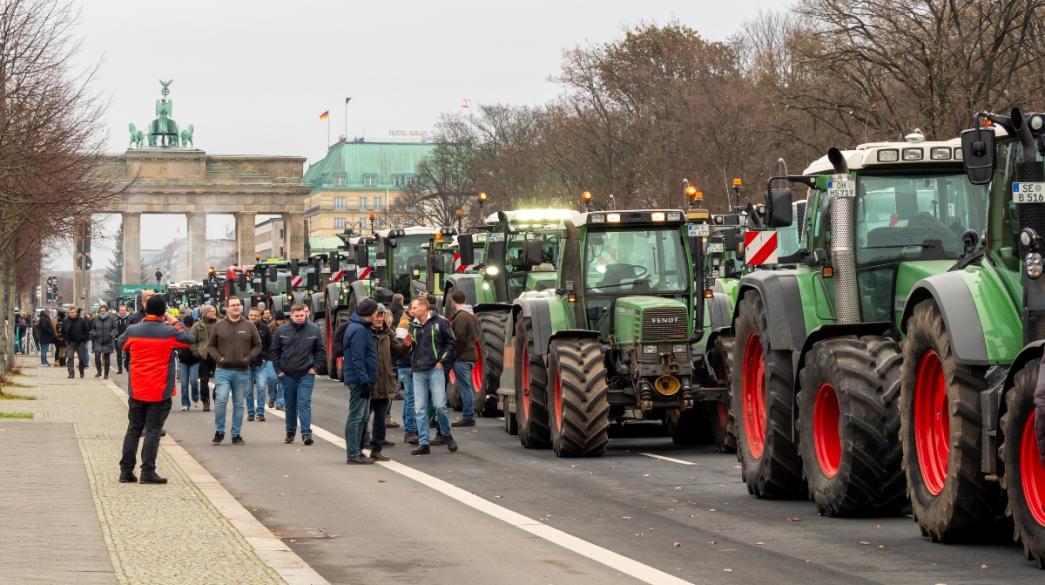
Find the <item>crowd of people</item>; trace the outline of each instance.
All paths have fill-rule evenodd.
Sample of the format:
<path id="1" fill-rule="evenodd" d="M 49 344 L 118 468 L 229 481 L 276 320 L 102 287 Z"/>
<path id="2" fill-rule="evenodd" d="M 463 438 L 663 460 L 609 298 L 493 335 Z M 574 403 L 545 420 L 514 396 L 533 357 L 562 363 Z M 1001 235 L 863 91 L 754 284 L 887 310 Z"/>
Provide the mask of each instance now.
<path id="1" fill-rule="evenodd" d="M 181 411 L 214 411 L 214 444 L 221 444 L 229 433 L 232 445 L 245 445 L 243 422 L 265 422 L 266 408 L 284 410 L 286 444 L 294 443 L 299 435 L 303 445 L 312 446 L 312 395 L 318 370 L 328 362 L 325 336 L 310 319 L 308 306 L 294 304 L 287 315 L 267 309 L 263 304 L 245 309 L 238 297 L 227 300 L 223 316 L 213 305 L 204 305 L 182 315 L 168 309 L 162 296 L 143 295 L 144 310 L 129 317 L 123 306 L 113 318 L 104 307 L 90 322 L 71 309 L 60 326 L 71 378 L 77 356 L 83 378 L 87 341 L 91 341 L 98 376 L 109 376 L 110 353 L 116 353 L 119 372 L 128 371 L 129 421 L 120 468 L 120 482 L 166 483 L 154 470 L 158 443 L 179 388 Z M 451 453 L 458 450 L 453 428 L 475 426 L 471 373 L 477 358 L 478 325 L 462 292 L 452 294 L 453 314 L 449 320 L 433 310 L 436 301 L 431 295 L 416 297 L 405 309 L 402 296 L 397 294 L 388 307 L 367 298 L 359 302 L 352 316 L 335 331 L 333 349 L 349 399 L 345 427 L 347 464 L 366 464 L 390 460 L 383 450 L 396 444 L 387 439 L 387 429 L 397 427 L 390 415 L 393 398 L 403 397 L 404 441 L 415 446 L 411 455 L 430 455 L 432 446 L 445 445 Z M 461 419 L 450 423 L 446 391 L 449 372 L 453 372 L 464 407 Z M 144 436 L 140 479 L 134 475 L 138 442 Z M 432 438 L 428 430 L 433 422 L 437 431 Z"/>

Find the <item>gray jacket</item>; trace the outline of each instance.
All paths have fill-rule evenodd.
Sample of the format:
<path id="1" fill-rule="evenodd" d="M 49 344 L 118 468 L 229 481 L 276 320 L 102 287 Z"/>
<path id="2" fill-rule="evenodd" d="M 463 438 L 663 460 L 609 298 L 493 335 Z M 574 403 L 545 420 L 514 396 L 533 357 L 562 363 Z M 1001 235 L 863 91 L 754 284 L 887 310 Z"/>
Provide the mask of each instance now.
<path id="1" fill-rule="evenodd" d="M 113 353 L 115 350 L 115 340 L 117 336 L 118 328 L 115 317 L 108 313 L 98 315 L 91 321 L 90 336 L 92 343 L 92 351 L 96 353 Z"/>

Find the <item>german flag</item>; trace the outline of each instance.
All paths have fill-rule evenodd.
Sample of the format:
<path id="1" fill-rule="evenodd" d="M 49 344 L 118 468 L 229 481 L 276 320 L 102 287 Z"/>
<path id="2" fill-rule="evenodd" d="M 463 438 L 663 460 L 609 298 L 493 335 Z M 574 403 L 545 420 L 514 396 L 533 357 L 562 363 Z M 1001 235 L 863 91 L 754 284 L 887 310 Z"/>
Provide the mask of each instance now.
<path id="1" fill-rule="evenodd" d="M 324 121 L 329 119 L 329 110 L 324 112 L 319 116 L 320 121 Z"/>

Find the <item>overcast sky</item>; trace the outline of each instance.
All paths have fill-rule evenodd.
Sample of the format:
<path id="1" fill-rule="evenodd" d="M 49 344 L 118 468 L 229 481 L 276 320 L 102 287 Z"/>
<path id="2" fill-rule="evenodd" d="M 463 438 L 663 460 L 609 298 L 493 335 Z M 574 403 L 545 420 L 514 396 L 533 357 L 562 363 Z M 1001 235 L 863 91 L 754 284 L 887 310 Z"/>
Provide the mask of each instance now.
<path id="1" fill-rule="evenodd" d="M 83 0 L 78 30 L 84 43 L 78 59 L 83 67 L 99 65 L 96 90 L 110 103 L 105 121 L 110 152 L 122 152 L 128 145 L 128 122 L 142 128 L 154 117 L 153 104 L 159 96 L 159 79 L 172 80 L 173 118 L 183 127 L 193 123 L 196 147 L 215 154 L 269 154 L 306 156 L 311 163 L 323 158 L 328 126 L 318 116 L 329 109 L 331 140 L 345 132 L 344 97 L 353 97 L 348 112 L 348 135 L 387 140 L 393 131 L 430 131 L 441 113 L 461 111 L 462 100 L 479 103 L 542 104 L 557 97 L 561 89 L 549 78 L 559 71 L 563 49 L 618 40 L 626 27 L 646 22 L 662 24 L 676 19 L 711 40 L 725 40 L 760 11 L 779 8 L 782 3 L 766 0 L 709 1 L 613 0 L 586 2 L 534 0 L 512 3 L 468 1 L 402 1 L 398 2 L 181 0 L 177 2 Z M 183 217 L 142 216 L 142 247 L 156 249 L 186 230 Z M 209 237 L 219 237 L 231 225 L 231 217 L 214 216 L 208 223 Z M 111 244 L 95 241 L 95 267 L 107 266 Z M 119 222 L 106 217 L 99 231 L 111 236 Z M 63 258 L 55 268 L 72 264 Z"/>

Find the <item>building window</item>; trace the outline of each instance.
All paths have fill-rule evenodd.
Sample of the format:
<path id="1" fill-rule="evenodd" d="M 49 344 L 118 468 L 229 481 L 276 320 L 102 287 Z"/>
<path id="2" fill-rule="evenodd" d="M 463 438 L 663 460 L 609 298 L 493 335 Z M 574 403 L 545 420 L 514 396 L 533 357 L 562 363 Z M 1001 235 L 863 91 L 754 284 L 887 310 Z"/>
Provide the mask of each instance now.
<path id="1" fill-rule="evenodd" d="M 347 210 L 347 198 L 343 197 L 334 197 L 334 209 L 340 211 Z"/>
<path id="2" fill-rule="evenodd" d="M 285 251 L 284 247 L 281 246 L 279 249 L 279 258 L 283 258 L 285 255 Z"/>
<path id="3" fill-rule="evenodd" d="M 364 186 L 369 187 L 374 187 L 376 180 L 376 175 L 364 175 Z"/>
<path id="4" fill-rule="evenodd" d="M 381 211 L 382 209 L 383 201 L 383 197 L 379 196 L 375 197 L 374 205 L 374 209 L 377 211 Z"/>
<path id="5" fill-rule="evenodd" d="M 281 240 L 285 238 L 285 233 L 284 228 L 281 227 L 279 231 L 279 239 L 281 239 Z"/>
<path id="6" fill-rule="evenodd" d="M 411 176 L 406 178 L 406 184 L 410 186 L 416 185 L 417 183 L 417 177 L 413 176 Z"/>
<path id="7" fill-rule="evenodd" d="M 360 218 L 359 221 L 359 227 L 360 233 L 365 233 L 366 229 L 366 228 L 365 224 L 366 220 L 365 218 Z"/>
<path id="8" fill-rule="evenodd" d="M 344 229 L 346 226 L 346 218 L 342 217 L 335 217 L 334 220 L 334 229 Z"/>
<path id="9" fill-rule="evenodd" d="M 382 229 L 383 225 L 382 224 L 382 220 L 379 218 L 375 218 L 374 224 L 374 228 L 375 230 L 380 229 Z"/>
<path id="10" fill-rule="evenodd" d="M 360 211 L 366 211 L 367 207 L 367 197 L 364 196 L 360 197 L 359 202 L 360 206 L 359 207 Z"/>
<path id="11" fill-rule="evenodd" d="M 347 177 L 344 175 L 337 175 L 335 178 L 335 185 L 338 186 L 345 186 L 347 183 Z"/>

